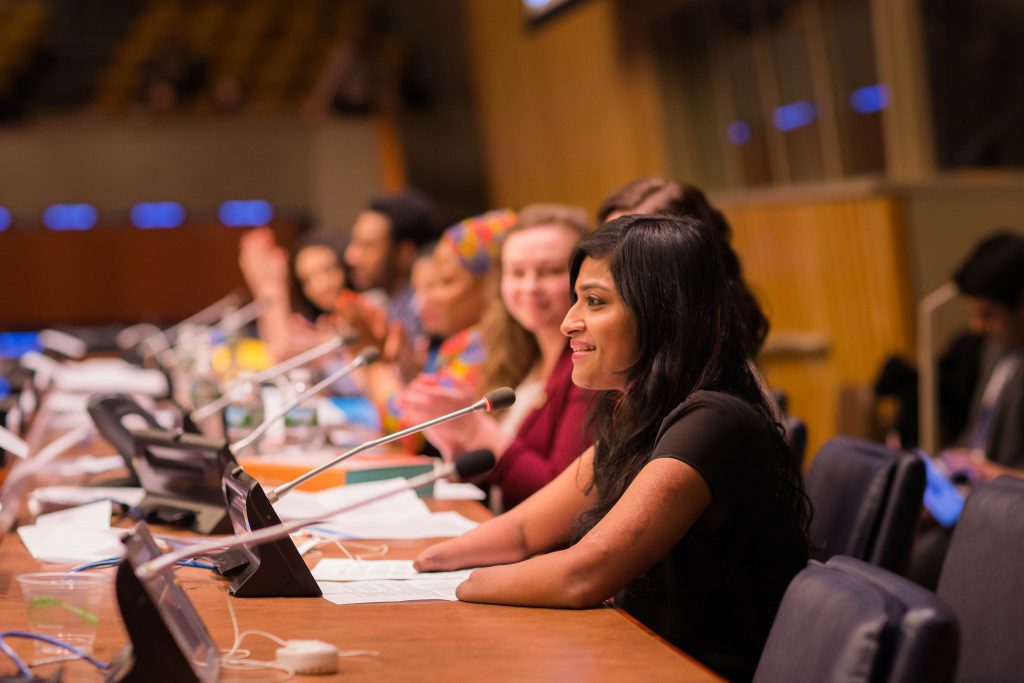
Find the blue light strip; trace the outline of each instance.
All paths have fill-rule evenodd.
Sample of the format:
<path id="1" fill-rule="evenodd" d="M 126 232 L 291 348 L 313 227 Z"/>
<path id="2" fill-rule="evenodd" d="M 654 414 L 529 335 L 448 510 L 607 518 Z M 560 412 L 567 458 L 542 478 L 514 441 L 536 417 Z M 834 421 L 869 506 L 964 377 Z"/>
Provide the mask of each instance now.
<path id="1" fill-rule="evenodd" d="M 817 113 L 815 105 L 809 101 L 797 101 L 777 107 L 773 113 L 773 123 L 778 130 L 788 132 L 811 124 L 816 118 Z"/>
<path id="2" fill-rule="evenodd" d="M 43 213 L 43 222 L 49 229 L 57 231 L 82 231 L 91 229 L 97 223 L 98 215 L 96 208 L 89 204 L 83 203 L 76 204 L 55 204 L 46 208 Z"/>
<path id="3" fill-rule="evenodd" d="M 221 204 L 218 211 L 218 216 L 223 225 L 230 227 L 251 227 L 265 225 L 272 220 L 274 212 L 270 203 L 264 200 L 253 199 L 251 200 L 229 200 Z"/>
<path id="4" fill-rule="evenodd" d="M 11 212 L 7 208 L 0 206 L 0 233 L 6 230 L 10 227 L 12 220 Z"/>
<path id="5" fill-rule="evenodd" d="M 145 202 L 137 204 L 133 207 L 130 214 L 133 225 L 141 229 L 170 229 L 179 227 L 184 223 L 186 215 L 185 208 L 179 203 L 166 201 L 164 202 Z"/>
<path id="6" fill-rule="evenodd" d="M 890 103 L 890 95 L 888 89 L 882 84 L 873 84 L 856 89 L 850 94 L 849 101 L 851 108 L 860 113 L 866 114 L 878 112 L 888 107 Z"/>
<path id="7" fill-rule="evenodd" d="M 739 146 L 743 145 L 750 141 L 752 134 L 751 126 L 745 121 L 741 120 L 736 120 L 728 124 L 726 132 L 727 137 L 731 144 Z"/>

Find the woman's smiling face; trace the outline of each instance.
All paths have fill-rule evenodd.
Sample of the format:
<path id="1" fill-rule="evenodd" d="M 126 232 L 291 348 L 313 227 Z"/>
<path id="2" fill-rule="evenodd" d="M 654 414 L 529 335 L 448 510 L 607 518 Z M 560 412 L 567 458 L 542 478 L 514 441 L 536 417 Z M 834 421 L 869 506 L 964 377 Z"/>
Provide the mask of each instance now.
<path id="1" fill-rule="evenodd" d="M 576 301 L 569 310 L 561 326 L 562 332 L 570 338 L 573 366 L 572 382 L 581 387 L 594 390 L 625 390 L 626 370 L 633 364 L 637 351 L 637 325 L 633 313 L 622 301 L 612 275 L 609 262 L 586 257 L 582 262 L 575 284 Z"/>

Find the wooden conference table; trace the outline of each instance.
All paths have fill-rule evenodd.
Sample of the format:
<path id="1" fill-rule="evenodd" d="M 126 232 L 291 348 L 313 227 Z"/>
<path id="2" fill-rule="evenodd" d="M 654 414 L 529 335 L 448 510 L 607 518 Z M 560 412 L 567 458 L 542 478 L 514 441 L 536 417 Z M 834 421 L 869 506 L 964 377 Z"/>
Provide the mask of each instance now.
<path id="1" fill-rule="evenodd" d="M 176 575 L 220 648 L 230 648 L 233 636 L 227 601 L 231 600 L 241 628 L 264 630 L 285 639 L 318 639 L 336 644 L 340 650 L 376 650 L 379 654 L 340 658 L 338 673 L 332 676 L 295 676 L 295 681 L 438 681 L 673 681 L 677 683 L 700 683 L 723 680 L 645 629 L 620 610 L 603 608 L 582 611 L 510 607 L 447 602 L 335 605 L 321 598 L 229 599 L 226 582 L 204 569 L 180 568 Z M 42 565 L 28 554 L 16 533 L 10 533 L 0 543 L 0 630 L 28 629 L 25 604 L 15 577 L 21 573 L 57 569 Z M 110 597 L 102 611 L 93 655 L 108 662 L 127 641 L 113 597 L 112 583 Z M 432 502 L 434 510 L 455 510 L 472 519 L 483 520 L 491 514 L 477 502 Z M 431 541 L 387 541 L 389 558 L 411 559 Z M 85 662 L 65 663 L 64 681 L 98 681 L 102 676 Z M 273 661 L 276 643 L 251 635 L 243 644 L 258 659 Z M 222 671 L 222 680 L 278 680 L 284 675 L 268 669 L 251 672 Z M 14 638 L 7 642 L 29 662 L 33 654 L 33 642 Z M 17 668 L 0 653 L 0 674 L 14 674 Z M 37 668 L 37 676 L 54 672 L 56 664 Z M 328 556 L 341 555 L 340 550 L 327 548 Z"/>

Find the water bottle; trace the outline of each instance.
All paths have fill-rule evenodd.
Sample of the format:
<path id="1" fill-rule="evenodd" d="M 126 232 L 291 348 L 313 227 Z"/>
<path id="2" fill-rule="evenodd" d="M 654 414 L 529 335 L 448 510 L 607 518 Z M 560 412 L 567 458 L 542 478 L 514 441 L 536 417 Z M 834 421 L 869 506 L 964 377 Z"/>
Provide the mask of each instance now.
<path id="1" fill-rule="evenodd" d="M 258 382 L 253 381 L 253 373 L 249 372 L 239 373 L 239 379 L 232 390 L 231 402 L 226 406 L 223 413 L 225 432 L 227 439 L 233 442 L 245 437 L 264 421 L 264 407 Z"/>
<path id="2" fill-rule="evenodd" d="M 289 410 L 284 417 L 285 433 L 285 442 L 287 446 L 305 446 L 314 445 L 319 433 L 316 397 L 310 397 Z M 294 398 L 308 390 L 313 385 L 311 369 L 307 368 L 299 368 L 289 372 L 290 390 L 290 398 Z"/>

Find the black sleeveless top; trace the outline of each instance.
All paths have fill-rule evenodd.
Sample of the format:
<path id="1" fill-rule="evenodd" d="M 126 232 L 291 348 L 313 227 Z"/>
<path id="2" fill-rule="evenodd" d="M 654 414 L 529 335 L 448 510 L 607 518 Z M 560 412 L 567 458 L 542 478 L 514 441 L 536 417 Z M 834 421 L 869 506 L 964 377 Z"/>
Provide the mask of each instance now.
<path id="1" fill-rule="evenodd" d="M 772 452 L 776 437 L 751 405 L 731 395 L 703 390 L 692 394 L 663 420 L 651 458 L 670 457 L 690 465 L 704 478 L 714 499 L 711 507 L 665 556 L 621 593 L 616 603 L 661 636 L 724 677 L 738 682 L 751 679 L 784 591 L 792 577 L 807 564 L 808 556 L 796 513 L 776 498 L 779 483 Z"/>

